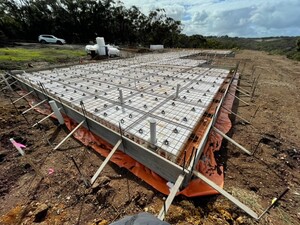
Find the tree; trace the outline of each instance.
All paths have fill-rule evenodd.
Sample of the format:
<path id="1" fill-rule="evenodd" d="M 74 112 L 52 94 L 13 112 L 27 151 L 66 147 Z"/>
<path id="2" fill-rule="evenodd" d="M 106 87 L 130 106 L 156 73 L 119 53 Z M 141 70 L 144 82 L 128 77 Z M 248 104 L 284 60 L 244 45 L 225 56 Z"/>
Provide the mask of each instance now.
<path id="1" fill-rule="evenodd" d="M 135 5 L 127 9 L 122 2 L 110 0 L 50 0 L 46 1 L 42 0 L 0 0 L 0 22 L 1 36 L 12 40 L 17 39 L 36 41 L 39 34 L 53 34 L 59 37 L 66 39 L 68 43 L 86 43 L 98 36 L 104 37 L 107 42 L 112 43 L 149 46 L 149 44 L 162 44 L 168 47 L 191 47 L 196 48 L 205 46 L 206 40 L 202 35 L 194 35 L 189 37 L 181 33 L 181 22 L 167 16 L 164 9 L 157 9 L 153 10 L 147 15 L 143 14 Z"/>

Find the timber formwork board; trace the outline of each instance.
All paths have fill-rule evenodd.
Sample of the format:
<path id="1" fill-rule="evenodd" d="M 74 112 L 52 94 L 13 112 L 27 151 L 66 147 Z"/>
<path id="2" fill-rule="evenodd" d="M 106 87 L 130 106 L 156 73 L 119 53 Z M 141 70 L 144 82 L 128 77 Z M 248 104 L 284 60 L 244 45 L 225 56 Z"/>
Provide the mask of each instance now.
<path id="1" fill-rule="evenodd" d="M 169 181 L 175 182 L 181 172 L 191 173 L 177 164 L 187 143 L 216 95 L 222 86 L 231 79 L 229 70 L 199 67 L 206 62 L 201 60 L 184 59 L 180 58 L 199 53 L 195 51 L 183 51 L 158 54 L 143 55 L 139 57 L 79 65 L 63 68 L 29 73 L 25 72 L 15 75 L 15 79 L 19 80 L 24 89 L 30 91 L 34 89 L 37 96 L 41 99 L 52 99 L 56 101 L 59 107 L 62 107 L 62 112 L 78 122 L 86 119 L 92 132 L 101 137 L 113 145 L 120 139 L 120 126 L 123 134 L 123 144 L 120 149 Z M 156 120 L 156 136 L 157 140 L 153 149 L 153 143 L 149 143 L 150 136 L 149 120 Z M 84 116 L 81 112 L 83 105 L 88 114 Z M 179 85 L 179 91 L 176 96 L 177 85 Z M 203 145 L 198 147 L 203 150 Z M 205 141 L 200 144 L 205 145 Z"/>

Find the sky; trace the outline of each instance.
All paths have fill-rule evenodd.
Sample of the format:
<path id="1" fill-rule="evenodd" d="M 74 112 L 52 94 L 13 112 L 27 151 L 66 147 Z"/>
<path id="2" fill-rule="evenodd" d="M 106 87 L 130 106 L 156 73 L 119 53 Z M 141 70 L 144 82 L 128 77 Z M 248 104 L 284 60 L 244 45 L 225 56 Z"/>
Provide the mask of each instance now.
<path id="1" fill-rule="evenodd" d="M 212 35 L 217 36 L 222 36 L 227 35 L 231 37 L 259 37 L 282 36 L 300 36 L 300 0 L 121 0 L 127 8 L 135 4 L 144 14 L 148 14 L 151 9 L 161 8 L 165 9 L 167 16 L 171 17 L 176 20 L 180 20 L 183 26 L 182 33 L 189 35 L 198 34 L 208 36 Z"/>

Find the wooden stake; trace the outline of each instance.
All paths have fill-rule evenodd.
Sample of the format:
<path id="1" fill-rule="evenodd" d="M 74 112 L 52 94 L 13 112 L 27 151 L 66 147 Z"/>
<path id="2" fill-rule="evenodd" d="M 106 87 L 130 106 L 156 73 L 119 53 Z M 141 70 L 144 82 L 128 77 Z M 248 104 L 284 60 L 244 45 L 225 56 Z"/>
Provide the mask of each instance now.
<path id="1" fill-rule="evenodd" d="M 94 175 L 92 178 L 90 183 L 93 184 L 94 184 L 94 183 L 104 168 L 115 152 L 122 142 L 122 140 L 119 140 L 115 145 L 114 147 L 109 154 L 105 159 Z"/>
<path id="2" fill-rule="evenodd" d="M 168 196 L 164 204 L 164 205 L 160 211 L 159 216 L 158 214 L 158 219 L 163 220 L 164 220 L 165 217 L 167 212 L 173 201 L 179 189 L 182 184 L 184 179 L 184 175 L 182 174 L 180 174 L 177 179 Z"/>
<path id="3" fill-rule="evenodd" d="M 249 97 L 250 97 L 250 94 L 247 93 L 243 91 L 238 88 L 236 88 L 237 91 Z"/>
<path id="4" fill-rule="evenodd" d="M 40 105 L 46 101 L 46 99 L 44 99 L 44 100 L 40 102 L 35 105 L 34 105 L 30 108 L 26 110 L 23 112 L 21 113 L 24 114 L 33 109 Z"/>
<path id="5" fill-rule="evenodd" d="M 214 130 L 224 138 L 226 139 L 236 146 L 249 155 L 253 155 L 250 151 L 245 148 L 232 139 L 222 132 L 215 127 L 213 127 Z"/>
<path id="6" fill-rule="evenodd" d="M 34 127 L 36 126 L 45 120 L 50 117 L 55 113 L 53 112 L 51 113 L 37 122 L 33 125 L 31 126 Z"/>
<path id="7" fill-rule="evenodd" d="M 239 85 L 237 89 L 241 90 L 249 94 L 249 91 L 245 89 L 240 87 Z"/>
<path id="8" fill-rule="evenodd" d="M 56 146 L 55 146 L 54 150 L 58 149 L 73 133 L 78 129 L 79 129 L 79 127 L 86 121 L 84 120 L 76 126 L 62 141 Z"/>
<path id="9" fill-rule="evenodd" d="M 12 102 L 12 104 L 13 104 L 22 99 L 29 95 L 33 92 L 35 91 L 32 91 L 28 92 L 28 93 L 24 95 Z"/>
<path id="10" fill-rule="evenodd" d="M 251 105 L 250 104 L 240 98 L 233 94 L 229 92 L 228 93 L 236 98 L 242 102 L 247 105 Z"/>
<path id="11" fill-rule="evenodd" d="M 195 175 L 211 187 L 217 191 L 225 197 L 230 201 L 247 213 L 247 214 L 256 219 L 258 219 L 259 218 L 257 214 L 251 209 L 247 206 L 231 195 L 216 184 L 212 181 L 197 171 L 194 170 L 193 172 L 194 174 Z"/>
<path id="12" fill-rule="evenodd" d="M 245 123 L 250 124 L 250 122 L 237 114 L 232 111 L 228 109 L 223 106 L 221 107 L 223 108 L 229 112 L 230 113 L 236 116 L 244 121 Z"/>

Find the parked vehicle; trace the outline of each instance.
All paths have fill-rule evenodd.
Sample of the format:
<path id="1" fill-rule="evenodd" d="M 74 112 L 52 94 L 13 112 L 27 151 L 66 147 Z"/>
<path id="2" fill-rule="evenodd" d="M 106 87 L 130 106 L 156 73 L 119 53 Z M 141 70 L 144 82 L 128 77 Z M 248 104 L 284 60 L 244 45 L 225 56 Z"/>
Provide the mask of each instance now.
<path id="1" fill-rule="evenodd" d="M 49 43 L 58 44 L 62 45 L 66 43 L 66 41 L 64 39 L 58 38 L 52 35 L 42 34 L 44 35 L 39 35 L 38 37 L 38 41 L 43 44 Z"/>

